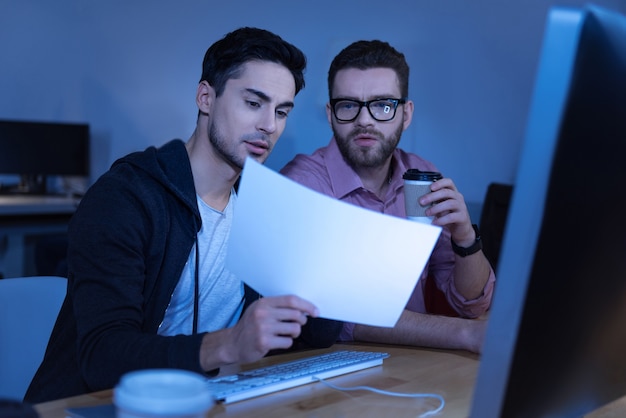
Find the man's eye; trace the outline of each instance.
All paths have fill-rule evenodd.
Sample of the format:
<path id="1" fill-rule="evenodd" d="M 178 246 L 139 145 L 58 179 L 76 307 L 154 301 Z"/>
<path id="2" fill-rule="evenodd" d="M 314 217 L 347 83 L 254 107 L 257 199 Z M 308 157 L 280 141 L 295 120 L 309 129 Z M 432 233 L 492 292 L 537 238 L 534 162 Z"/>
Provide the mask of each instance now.
<path id="1" fill-rule="evenodd" d="M 248 105 L 251 107 L 255 107 L 257 108 L 261 106 L 258 102 L 251 101 L 247 101 Z"/>
<path id="2" fill-rule="evenodd" d="M 279 118 L 287 118 L 289 113 L 289 111 L 281 110 L 277 110 L 276 112 Z"/>

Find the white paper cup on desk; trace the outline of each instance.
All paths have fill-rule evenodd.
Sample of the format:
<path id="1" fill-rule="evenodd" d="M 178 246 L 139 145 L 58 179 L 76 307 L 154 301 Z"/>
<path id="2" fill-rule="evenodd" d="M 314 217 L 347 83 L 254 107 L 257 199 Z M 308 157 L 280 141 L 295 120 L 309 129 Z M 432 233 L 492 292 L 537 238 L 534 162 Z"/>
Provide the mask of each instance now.
<path id="1" fill-rule="evenodd" d="M 433 182 L 442 178 L 441 174 L 437 172 L 423 171 L 416 169 L 409 169 L 403 174 L 404 184 L 404 188 L 405 206 L 407 218 L 411 220 L 428 224 L 432 223 L 432 217 L 426 216 L 425 211 L 430 206 L 423 206 L 418 203 L 420 198 L 431 191 L 430 187 Z"/>
<path id="2" fill-rule="evenodd" d="M 150 369 L 131 372 L 124 375 L 114 390 L 113 402 L 116 408 L 116 418 L 201 418 L 213 407 L 214 401 L 206 382 L 206 378 L 196 373 L 184 370 L 166 369 Z"/>

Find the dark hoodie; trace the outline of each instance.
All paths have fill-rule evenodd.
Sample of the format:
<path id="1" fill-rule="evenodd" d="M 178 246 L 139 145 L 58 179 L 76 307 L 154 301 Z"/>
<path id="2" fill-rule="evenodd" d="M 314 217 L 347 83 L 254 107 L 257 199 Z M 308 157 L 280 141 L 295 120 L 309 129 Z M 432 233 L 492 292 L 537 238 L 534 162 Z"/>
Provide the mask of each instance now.
<path id="1" fill-rule="evenodd" d="M 166 337 L 157 335 L 157 331 L 201 226 L 192 173 L 185 145 L 181 140 L 174 140 L 159 148 L 151 147 L 118 160 L 87 192 L 69 225 L 68 272 L 68 292 L 51 335 L 43 362 L 32 381 L 24 400 L 32 404 L 114 387 L 123 373 L 142 368 L 179 368 L 203 373 L 198 357 L 203 334 Z M 295 346 L 323 347 L 332 345 L 341 330 L 341 323 L 319 319 L 308 322 Z M 246 288 L 246 306 L 259 296 L 250 289 Z"/>

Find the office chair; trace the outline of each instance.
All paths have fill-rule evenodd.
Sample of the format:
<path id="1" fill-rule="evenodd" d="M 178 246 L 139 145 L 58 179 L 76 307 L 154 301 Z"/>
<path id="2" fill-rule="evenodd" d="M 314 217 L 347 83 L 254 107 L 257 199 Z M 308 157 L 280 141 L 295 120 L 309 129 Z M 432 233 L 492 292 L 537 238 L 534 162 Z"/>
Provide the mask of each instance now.
<path id="1" fill-rule="evenodd" d="M 22 400 L 30 382 L 41 362 L 53 327 L 66 294 L 67 282 L 66 278 L 52 276 L 34 276 L 36 277 L 8 278 L 0 279 L 0 398 L 7 399 Z"/>
<path id="2" fill-rule="evenodd" d="M 514 185 L 495 183 L 490 183 L 485 196 L 479 224 L 483 243 L 483 252 L 491 264 L 494 272 L 497 272 L 500 251 L 508 214 L 509 207 Z"/>
<path id="3" fill-rule="evenodd" d="M 459 314 L 451 306 L 448 302 L 444 293 L 438 289 L 433 277 L 428 275 L 425 281 L 422 283 L 423 289 L 426 312 L 430 314 L 453 317 L 459 317 Z"/>
<path id="4" fill-rule="evenodd" d="M 514 186 L 510 184 L 490 183 L 485 196 L 482 208 L 479 225 L 483 243 L 483 252 L 490 263 L 495 273 L 497 273 L 500 249 L 506 224 L 510 202 Z M 428 313 L 449 316 L 459 316 L 448 303 L 443 293 L 439 290 L 431 277 L 428 277 L 423 286 L 426 309 Z"/>

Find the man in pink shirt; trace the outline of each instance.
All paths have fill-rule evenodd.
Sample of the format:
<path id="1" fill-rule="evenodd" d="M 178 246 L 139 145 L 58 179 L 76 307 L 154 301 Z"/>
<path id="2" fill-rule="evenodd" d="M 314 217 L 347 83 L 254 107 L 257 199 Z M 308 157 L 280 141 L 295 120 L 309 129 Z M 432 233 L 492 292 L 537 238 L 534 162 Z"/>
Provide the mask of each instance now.
<path id="1" fill-rule="evenodd" d="M 393 216 L 406 218 L 403 173 L 410 168 L 426 171 L 437 171 L 435 166 L 417 155 L 408 153 L 397 147 L 403 131 L 411 124 L 414 105 L 408 98 L 409 67 L 403 55 L 384 41 L 358 41 L 345 48 L 333 59 L 328 74 L 329 102 L 326 106 L 327 118 L 334 134 L 329 144 L 310 155 L 299 154 L 281 170 L 282 174 L 312 189 L 350 203 Z M 472 223 L 463 197 L 451 179 L 445 177 L 432 184 L 430 193 L 421 198 L 420 205 L 431 205 L 426 214 L 433 217 L 433 224 L 442 226 L 442 233 L 427 265 L 396 326 L 388 328 L 346 323 L 339 339 L 458 349 L 480 352 L 487 321 L 477 319 L 487 312 L 491 302 L 495 280 L 494 272 L 483 253 L 478 230 Z M 458 317 L 435 315 L 428 311 L 430 293 L 424 291 L 428 283 L 434 283 Z M 384 281 L 394 277 L 380 277 Z"/>

